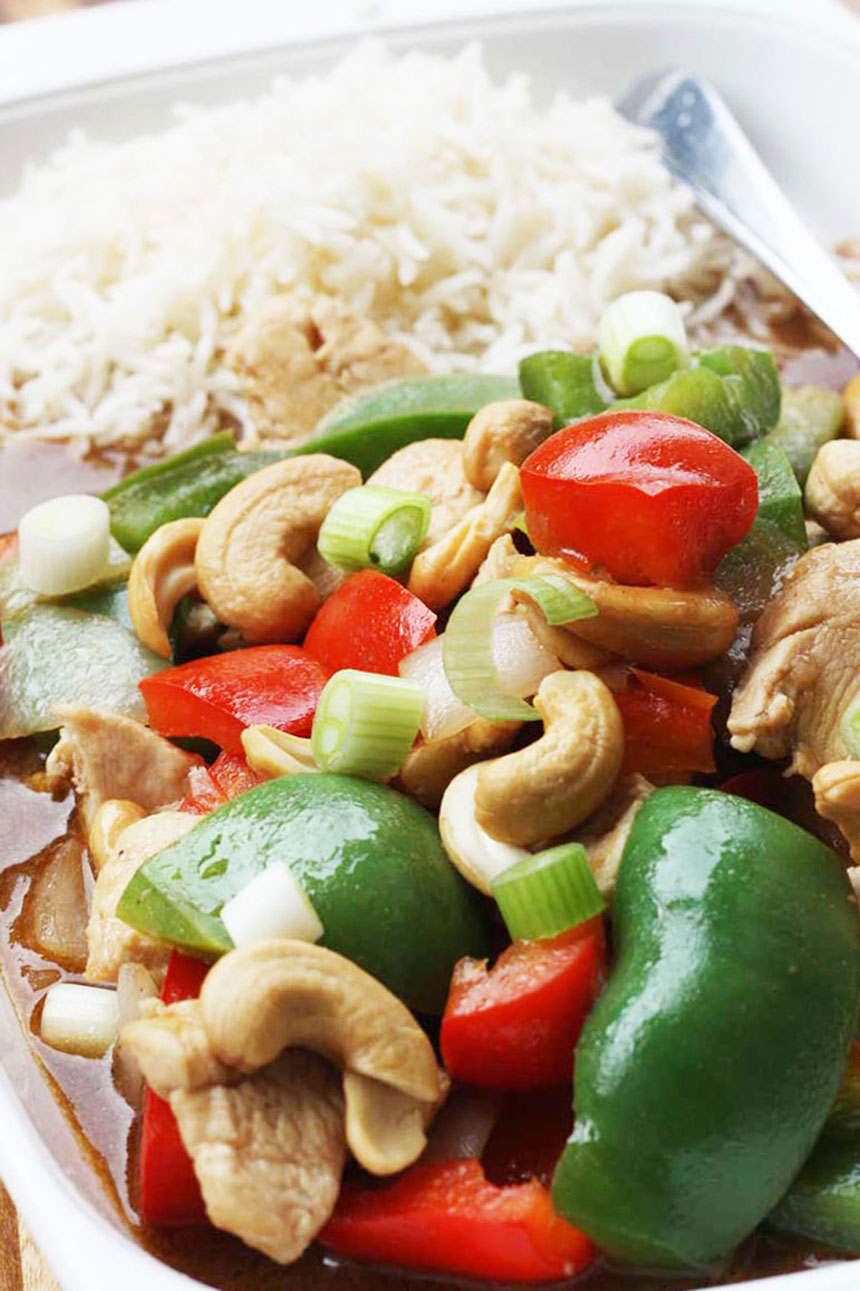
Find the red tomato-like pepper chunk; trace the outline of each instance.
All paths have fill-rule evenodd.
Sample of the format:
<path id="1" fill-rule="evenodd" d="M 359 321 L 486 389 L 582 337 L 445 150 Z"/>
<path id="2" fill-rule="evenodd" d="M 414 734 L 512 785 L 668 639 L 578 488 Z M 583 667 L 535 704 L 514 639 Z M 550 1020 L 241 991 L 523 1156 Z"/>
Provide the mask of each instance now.
<path id="1" fill-rule="evenodd" d="M 682 772 L 711 772 L 715 770 L 711 713 L 717 698 L 698 686 L 692 686 L 638 669 L 632 669 L 627 689 L 614 694 L 622 718 L 625 742 L 622 774 L 638 772 L 646 776 Z"/>
<path id="2" fill-rule="evenodd" d="M 351 576 L 323 605 L 317 613 L 305 637 L 304 648 L 333 673 L 342 669 L 354 669 L 396 676 L 400 660 L 435 635 L 436 615 L 423 602 L 395 580 L 377 571 L 363 570 Z"/>
<path id="3" fill-rule="evenodd" d="M 152 675 L 139 683 L 152 728 L 164 736 L 192 736 L 206 738 L 230 753 L 242 757 L 241 731 L 252 724 L 266 724 L 302 737 L 309 736 L 318 699 L 330 675 L 320 662 L 295 645 L 262 645 L 200 659 Z"/>
<path id="4" fill-rule="evenodd" d="M 394 1182 L 381 1187 L 344 1186 L 332 1217 L 319 1236 L 323 1245 L 341 1254 L 361 1259 L 499 1281 L 539 1282 L 567 1278 L 583 1270 L 595 1252 L 587 1236 L 555 1214 L 548 1191 L 536 1181 L 499 1188 L 487 1182 L 479 1161 L 471 1159 L 414 1167 Z"/>
<path id="5" fill-rule="evenodd" d="M 147 1088 L 144 1097 L 139 1155 L 139 1207 L 143 1222 L 162 1227 L 183 1227 L 207 1223 L 206 1210 L 191 1159 L 183 1144 L 175 1117 L 169 1104 Z M 198 959 L 174 951 L 171 956 L 161 995 L 162 1000 L 166 1005 L 197 997 L 210 966 Z"/>
<path id="6" fill-rule="evenodd" d="M 563 428 L 538 447 L 520 468 L 528 535 L 539 553 L 571 557 L 627 585 L 692 586 L 711 575 L 726 552 L 749 532 L 758 508 L 757 476 L 751 465 L 717 436 L 693 423 L 667 414 L 629 410 L 604 413 Z"/>
<path id="7" fill-rule="evenodd" d="M 574 1046 L 603 979 L 606 965 L 606 946 L 602 919 L 598 917 L 549 940 L 529 942 L 519 941 L 507 948 L 489 971 L 485 962 L 466 958 L 456 965 L 441 1030 L 441 1050 L 446 1067 L 452 1076 L 467 1083 L 505 1090 L 530 1090 L 571 1081 Z"/>
<path id="8" fill-rule="evenodd" d="M 200 815 L 207 814 L 243 793 L 261 784 L 265 778 L 252 770 L 244 757 L 222 751 L 211 766 L 192 767 L 188 776 L 188 789 L 179 810 Z"/>

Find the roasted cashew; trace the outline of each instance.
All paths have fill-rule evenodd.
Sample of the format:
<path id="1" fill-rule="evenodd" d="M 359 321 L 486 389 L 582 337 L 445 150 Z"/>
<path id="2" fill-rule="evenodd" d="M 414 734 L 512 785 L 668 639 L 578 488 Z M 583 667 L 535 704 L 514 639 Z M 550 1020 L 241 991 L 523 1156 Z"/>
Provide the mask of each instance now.
<path id="1" fill-rule="evenodd" d="M 860 439 L 836 439 L 822 445 L 815 457 L 805 486 L 804 499 L 808 511 L 834 539 L 850 539 L 860 537 Z"/>
<path id="2" fill-rule="evenodd" d="M 447 854 L 453 865 L 467 881 L 486 896 L 492 896 L 492 882 L 502 872 L 530 855 L 527 850 L 496 839 L 486 832 L 477 821 L 475 801 L 481 764 L 477 763 L 466 768 L 451 780 L 442 797 L 439 815 L 440 835 Z"/>
<path id="3" fill-rule="evenodd" d="M 124 830 L 147 814 L 145 810 L 136 803 L 126 799 L 109 799 L 101 804 L 96 811 L 88 832 L 87 845 L 95 873 L 99 873 L 116 849 L 119 837 Z"/>
<path id="4" fill-rule="evenodd" d="M 496 540 L 513 527 L 513 522 L 523 507 L 518 468 L 506 461 L 485 500 L 473 508 L 442 538 L 417 556 L 412 566 L 408 588 L 432 609 L 440 609 L 449 603 L 471 583 Z"/>
<path id="5" fill-rule="evenodd" d="M 851 439 L 860 439 L 860 372 L 847 384 L 843 392 L 846 419 L 845 426 L 845 432 Z"/>
<path id="6" fill-rule="evenodd" d="M 178 601 L 196 589 L 195 552 L 204 521 L 197 517 L 189 517 L 163 524 L 150 535 L 135 557 L 130 570 L 127 593 L 129 612 L 136 635 L 143 645 L 164 658 L 170 658 L 170 647 L 167 632 Z"/>
<path id="7" fill-rule="evenodd" d="M 310 740 L 287 733 L 266 725 L 254 725 L 243 729 L 240 738 L 248 764 L 255 771 L 272 779 L 286 775 L 316 773 L 319 769 L 314 760 L 310 745 Z"/>
<path id="8" fill-rule="evenodd" d="M 473 417 L 466 430 L 463 443 L 463 458 L 466 477 L 474 487 L 485 492 L 490 490 L 504 463 L 509 462 L 518 468 L 528 455 L 551 434 L 553 426 L 553 412 L 542 405 L 525 399 L 498 400 L 482 407 Z"/>
<path id="9" fill-rule="evenodd" d="M 239 630 L 248 642 L 259 643 L 297 640 L 304 632 L 321 601 L 316 586 L 300 567 L 314 549 L 319 529 L 332 504 L 345 492 L 361 484 L 360 472 L 350 464 L 322 453 L 284 459 L 251 475 L 224 496 L 203 523 L 196 550 L 195 567 L 199 590 L 221 621 Z"/>
<path id="10" fill-rule="evenodd" d="M 402 790 L 424 806 L 433 809 L 438 808 L 447 787 L 458 774 L 475 763 L 506 751 L 520 728 L 520 723 L 495 722 L 479 717 L 469 725 L 449 736 L 421 743 L 408 754 L 399 774 L 399 783 Z"/>
<path id="11" fill-rule="evenodd" d="M 860 761 L 848 759 L 824 764 L 813 777 L 812 786 L 815 797 L 815 809 L 820 816 L 835 823 L 848 843 L 852 859 L 856 862 L 860 861 Z"/>
<path id="12" fill-rule="evenodd" d="M 400 1169 L 418 1156 L 424 1145 L 424 1128 L 446 1092 L 430 1042 L 404 1004 L 373 977 L 342 956 L 312 944 L 287 939 L 264 942 L 229 953 L 208 974 L 201 995 L 202 1020 L 218 1059 L 231 1069 L 247 1074 L 267 1065 L 286 1049 L 305 1048 L 320 1054 L 348 1073 L 367 1079 L 346 1085 L 346 1138 L 358 1159 L 370 1170 Z M 402 1132 L 395 1137 L 389 1118 L 395 1113 Z"/>
<path id="13" fill-rule="evenodd" d="M 626 586 L 592 578 L 574 569 L 565 561 L 546 557 L 519 557 L 511 572 L 514 577 L 539 575 L 543 573 L 561 573 L 592 599 L 598 610 L 598 616 L 564 625 L 563 630 L 600 648 L 644 666 L 658 669 L 679 670 L 699 666 L 716 658 L 731 645 L 737 632 L 738 613 L 730 599 L 714 587 L 685 591 L 654 587 Z"/>
<path id="14" fill-rule="evenodd" d="M 586 819 L 606 798 L 618 778 L 625 744 L 621 716 L 610 689 L 591 672 L 557 672 L 546 676 L 539 688 L 534 705 L 544 720 L 544 733 L 538 740 L 523 749 L 479 766 L 475 799 L 477 823 L 498 841 L 525 847 L 562 836 Z"/>

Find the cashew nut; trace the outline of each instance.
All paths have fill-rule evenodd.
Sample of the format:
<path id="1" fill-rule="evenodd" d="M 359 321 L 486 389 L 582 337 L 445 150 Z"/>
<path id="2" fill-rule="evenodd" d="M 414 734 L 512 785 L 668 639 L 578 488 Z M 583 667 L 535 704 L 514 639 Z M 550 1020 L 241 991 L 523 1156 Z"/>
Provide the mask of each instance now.
<path id="1" fill-rule="evenodd" d="M 304 633 L 321 600 L 313 581 L 300 567 L 313 551 L 321 524 L 332 505 L 343 493 L 361 484 L 360 472 L 350 464 L 322 453 L 284 459 L 251 475 L 224 496 L 203 523 L 196 550 L 195 567 L 199 590 L 221 621 L 239 630 L 248 642 L 260 643 L 296 640 Z"/>
<path id="2" fill-rule="evenodd" d="M 553 426 L 553 412 L 548 408 L 526 399 L 512 399 L 493 402 L 479 409 L 468 425 L 463 442 L 463 458 L 466 477 L 474 487 L 485 492 L 490 490 L 504 463 L 509 462 L 518 468 L 528 455 L 551 433 Z"/>
<path id="3" fill-rule="evenodd" d="M 699 666 L 716 658 L 731 645 L 737 632 L 738 612 L 726 594 L 713 587 L 687 591 L 655 587 L 625 586 L 589 577 L 574 569 L 566 561 L 545 557 L 520 557 L 513 567 L 512 576 L 531 576 L 546 573 L 562 574 L 591 598 L 598 609 L 598 616 L 564 625 L 563 630 L 596 646 L 647 667 L 678 670 Z"/>
<path id="4" fill-rule="evenodd" d="M 87 845 L 96 875 L 115 852 L 120 834 L 129 826 L 144 817 L 146 813 L 142 807 L 128 799 L 109 799 L 98 807 L 89 829 Z"/>
<path id="5" fill-rule="evenodd" d="M 345 1072 L 343 1082 L 347 1143 L 354 1156 L 370 1173 L 383 1176 L 396 1173 L 416 1161 L 426 1146 L 426 1129 L 436 1105 L 418 1101 L 412 1096 L 381 1082 L 354 1072 Z"/>
<path id="6" fill-rule="evenodd" d="M 509 844 L 527 846 L 561 836 L 586 819 L 609 794 L 619 774 L 624 748 L 624 733 L 620 714 L 610 689 L 591 672 L 556 672 L 542 680 L 534 704 L 544 720 L 544 733 L 535 743 L 502 758 L 479 765 L 475 800 L 477 823 L 494 838 Z"/>
<path id="7" fill-rule="evenodd" d="M 852 860 L 860 862 L 860 761 L 848 759 L 824 764 L 812 778 L 816 812 L 822 817 L 835 823 L 849 844 Z"/>
<path id="8" fill-rule="evenodd" d="M 256 725 L 245 728 L 241 733 L 241 741 L 248 764 L 255 771 L 271 779 L 286 775 L 314 773 L 319 771 L 313 757 L 310 740 L 287 733 L 266 725 Z"/>
<path id="9" fill-rule="evenodd" d="M 170 658 L 170 647 L 167 632 L 178 601 L 196 589 L 195 552 L 203 523 L 202 518 L 190 517 L 163 524 L 150 535 L 135 557 L 130 570 L 127 593 L 129 612 L 136 635 L 146 647 L 164 658 Z"/>
<path id="10" fill-rule="evenodd" d="M 408 588 L 432 609 L 441 609 L 463 591 L 472 581 L 496 540 L 513 527 L 513 522 L 523 507 L 518 468 L 506 461 L 502 467 L 486 499 L 467 513 L 445 536 L 417 556 L 412 566 Z"/>
<path id="11" fill-rule="evenodd" d="M 447 787 L 456 775 L 472 764 L 507 750 L 520 727 L 519 723 L 494 722 L 480 717 L 469 725 L 449 736 L 421 743 L 408 754 L 399 774 L 399 783 L 404 792 L 426 807 L 437 809 Z"/>
<path id="12" fill-rule="evenodd" d="M 453 864 L 467 881 L 486 896 L 492 895 L 492 880 L 513 864 L 531 855 L 527 850 L 499 841 L 486 832 L 477 821 L 475 800 L 478 784 L 478 776 L 483 764 L 478 763 L 467 768 L 451 780 L 442 798 L 439 815 L 439 829 L 444 848 Z"/>
<path id="13" fill-rule="evenodd" d="M 860 439 L 836 439 L 822 445 L 815 457 L 807 479 L 804 496 L 807 510 L 832 537 L 840 539 L 860 538 Z"/>
<path id="14" fill-rule="evenodd" d="M 847 435 L 853 439 L 860 439 L 860 372 L 847 384 L 843 392 L 843 399 L 845 407 L 846 421 L 845 430 Z"/>

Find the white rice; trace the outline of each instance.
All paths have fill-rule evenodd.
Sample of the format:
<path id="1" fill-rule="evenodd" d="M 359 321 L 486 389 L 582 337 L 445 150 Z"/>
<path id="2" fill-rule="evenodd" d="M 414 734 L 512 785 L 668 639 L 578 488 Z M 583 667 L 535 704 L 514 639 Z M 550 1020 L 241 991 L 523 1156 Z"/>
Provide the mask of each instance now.
<path id="1" fill-rule="evenodd" d="M 330 293 L 392 331 L 435 368 L 511 371 L 521 354 L 543 346 L 587 346 L 603 307 L 621 291 L 650 286 L 695 300 L 702 324 L 726 309 L 748 267 L 693 209 L 688 193 L 673 183 L 659 160 L 652 137 L 622 120 L 604 98 L 579 102 L 560 94 L 548 108 L 538 107 L 523 76 L 494 84 L 475 45 L 450 60 L 413 53 L 399 57 L 368 41 L 324 76 L 280 80 L 264 96 L 213 110 L 177 109 L 177 123 L 166 132 L 111 146 L 77 136 L 47 162 L 30 168 L 18 195 L 0 204 L 0 434 L 75 439 L 81 447 L 123 445 L 165 451 L 191 444 L 229 417 L 252 436 L 236 376 L 223 362 L 223 351 L 244 317 L 286 287 Z"/>

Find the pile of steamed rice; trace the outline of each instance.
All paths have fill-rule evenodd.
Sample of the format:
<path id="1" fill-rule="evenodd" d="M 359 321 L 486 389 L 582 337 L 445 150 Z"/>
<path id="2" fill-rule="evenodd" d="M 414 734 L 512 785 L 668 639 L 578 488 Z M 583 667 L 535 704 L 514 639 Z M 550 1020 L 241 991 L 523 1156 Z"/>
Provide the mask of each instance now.
<path id="1" fill-rule="evenodd" d="M 17 195 L 0 204 L 0 240 L 5 266 L 0 285 L 0 434 L 71 439 L 83 448 L 119 445 L 166 452 L 191 444 L 228 419 L 247 440 L 253 433 L 235 373 L 224 362 L 224 350 L 244 318 L 284 289 L 330 293 L 399 337 L 435 370 L 512 371 L 521 355 L 540 347 L 590 345 L 602 310 L 615 295 L 634 288 L 662 288 L 693 302 L 690 326 L 702 330 L 733 301 L 750 265 L 692 209 L 691 199 L 661 165 L 653 136 L 623 121 L 605 98 L 578 102 L 565 94 L 540 107 L 522 76 L 494 83 L 476 46 L 451 60 L 414 53 L 398 56 L 367 42 L 325 75 L 280 80 L 262 97 L 215 109 L 179 111 L 176 125 L 162 133 L 111 146 L 77 136 L 47 162 L 30 168 Z"/>

